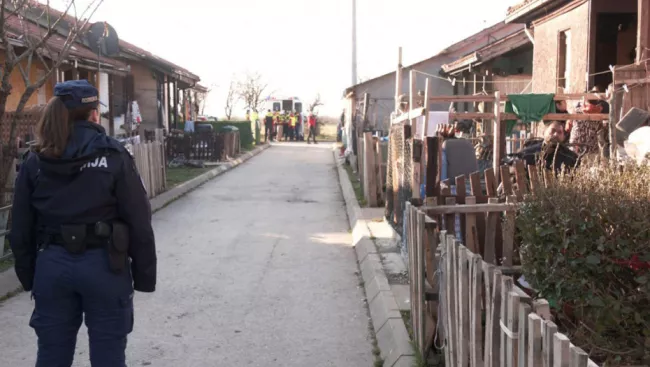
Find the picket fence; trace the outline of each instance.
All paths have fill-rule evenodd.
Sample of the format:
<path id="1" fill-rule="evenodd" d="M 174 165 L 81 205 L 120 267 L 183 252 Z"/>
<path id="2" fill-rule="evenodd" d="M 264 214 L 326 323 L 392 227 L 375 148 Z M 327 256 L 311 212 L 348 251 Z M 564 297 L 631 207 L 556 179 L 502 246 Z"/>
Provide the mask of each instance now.
<path id="1" fill-rule="evenodd" d="M 439 198 L 445 205 L 439 205 L 434 201 L 419 207 L 406 203 L 407 243 L 411 297 L 411 317 L 415 345 L 424 356 L 435 347 L 443 349 L 447 366 L 476 367 L 516 366 L 521 367 L 590 367 L 597 366 L 582 349 L 572 344 L 567 336 L 559 332 L 553 321 L 548 302 L 542 299 L 534 300 L 514 283 L 522 268 L 516 264 L 517 249 L 514 240 L 514 226 L 516 203 L 523 195 L 552 180 L 549 174 L 539 175 L 535 166 L 529 166 L 530 185 L 512 185 L 509 166 L 500 168 L 506 202 L 501 202 L 496 198 L 483 195 L 477 175 L 472 175 L 472 196 L 464 196 L 465 185 L 460 176 L 456 183 L 459 195 L 453 196 L 446 190 L 446 197 Z M 522 162 L 517 162 L 513 170 L 518 182 L 525 182 L 525 169 Z M 493 181 L 494 173 L 491 168 L 484 173 L 488 193 L 496 191 Z"/>
<path id="2" fill-rule="evenodd" d="M 148 195 L 150 199 L 166 190 L 166 171 L 164 143 L 160 141 L 149 142 L 131 145 L 132 151 L 138 172 L 139 172 Z"/>

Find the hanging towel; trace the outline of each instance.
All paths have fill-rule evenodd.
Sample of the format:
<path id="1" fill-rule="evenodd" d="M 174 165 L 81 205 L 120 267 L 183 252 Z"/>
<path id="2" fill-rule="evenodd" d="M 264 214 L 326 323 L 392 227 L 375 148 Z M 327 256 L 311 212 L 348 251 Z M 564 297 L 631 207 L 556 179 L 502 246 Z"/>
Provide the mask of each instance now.
<path id="1" fill-rule="evenodd" d="M 449 124 L 449 111 L 433 111 L 429 112 L 428 127 L 427 135 L 430 137 L 435 137 L 436 133 L 437 126 L 441 124 Z M 415 136 L 419 138 L 424 138 L 424 117 L 423 116 L 416 118 L 416 131 Z"/>
<path id="2" fill-rule="evenodd" d="M 506 113 L 514 113 L 524 123 L 528 123 L 542 121 L 544 115 L 550 113 L 554 113 L 556 112 L 554 100 L 554 94 L 523 94 L 519 95 L 508 95 L 508 102 L 506 103 L 505 110 Z M 506 135 L 511 135 L 513 129 L 516 124 L 516 120 L 508 120 L 506 123 Z"/>

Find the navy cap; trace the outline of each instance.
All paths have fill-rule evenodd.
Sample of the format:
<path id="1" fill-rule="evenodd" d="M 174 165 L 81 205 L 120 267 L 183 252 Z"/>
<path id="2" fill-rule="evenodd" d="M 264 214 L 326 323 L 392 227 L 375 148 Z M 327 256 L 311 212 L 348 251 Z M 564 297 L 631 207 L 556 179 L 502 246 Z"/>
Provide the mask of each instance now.
<path id="1" fill-rule="evenodd" d="M 54 95 L 61 98 L 68 109 L 73 109 L 88 106 L 97 106 L 98 103 L 105 105 L 99 101 L 98 90 L 86 80 L 73 80 L 60 83 L 57 83 L 54 89 Z"/>

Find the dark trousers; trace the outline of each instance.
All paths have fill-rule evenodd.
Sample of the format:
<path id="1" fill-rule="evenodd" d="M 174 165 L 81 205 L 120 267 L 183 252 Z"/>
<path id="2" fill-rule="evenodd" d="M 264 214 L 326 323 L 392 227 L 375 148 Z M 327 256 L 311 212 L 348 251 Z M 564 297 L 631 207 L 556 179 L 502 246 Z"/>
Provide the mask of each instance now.
<path id="1" fill-rule="evenodd" d="M 90 362 L 93 367 L 125 367 L 125 351 L 127 343 L 127 335 L 133 330 L 133 291 L 130 271 L 126 270 L 118 275 L 110 271 L 107 251 L 103 249 L 90 250 L 80 255 L 73 255 L 60 246 L 50 246 L 37 254 L 36 270 L 32 294 L 35 301 L 35 307 L 30 322 L 38 337 L 38 351 L 36 367 L 71 367 L 75 351 L 77 335 L 84 315 L 88 331 L 90 351 Z"/>
<path id="2" fill-rule="evenodd" d="M 265 141 L 267 141 L 270 139 L 272 140 L 273 129 L 273 125 L 272 124 L 270 125 L 266 124 L 268 125 L 265 125 Z"/>
<path id="3" fill-rule="evenodd" d="M 316 134 L 316 127 L 314 126 L 310 126 L 309 129 L 309 134 L 307 140 L 308 143 L 310 143 L 310 139 L 312 139 L 313 142 L 316 143 L 316 138 L 315 140 Z"/>
<path id="4" fill-rule="evenodd" d="M 291 124 L 289 128 L 290 130 L 290 140 L 293 141 L 297 141 L 297 127 L 295 126 L 291 126 Z"/>

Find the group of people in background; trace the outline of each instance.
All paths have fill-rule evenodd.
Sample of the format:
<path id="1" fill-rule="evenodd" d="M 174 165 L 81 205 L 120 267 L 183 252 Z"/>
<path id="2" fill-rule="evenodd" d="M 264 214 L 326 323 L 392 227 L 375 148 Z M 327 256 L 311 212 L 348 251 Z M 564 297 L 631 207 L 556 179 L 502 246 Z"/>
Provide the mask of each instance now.
<path id="1" fill-rule="evenodd" d="M 308 129 L 307 143 L 316 143 L 316 116 L 310 112 L 306 117 L 301 113 L 295 111 L 287 112 L 274 111 L 268 110 L 264 119 L 265 141 L 305 141 L 305 128 Z"/>

